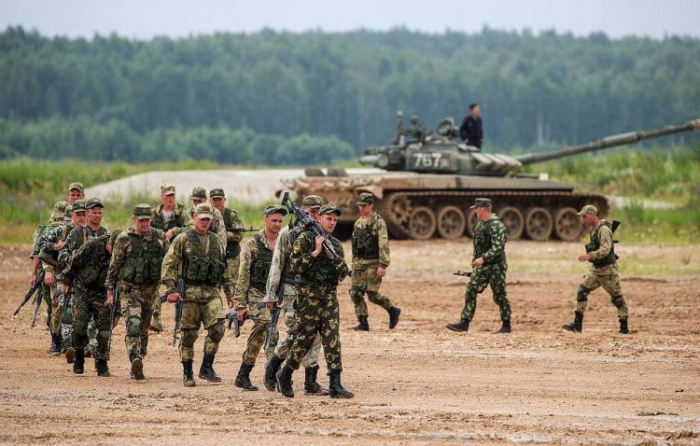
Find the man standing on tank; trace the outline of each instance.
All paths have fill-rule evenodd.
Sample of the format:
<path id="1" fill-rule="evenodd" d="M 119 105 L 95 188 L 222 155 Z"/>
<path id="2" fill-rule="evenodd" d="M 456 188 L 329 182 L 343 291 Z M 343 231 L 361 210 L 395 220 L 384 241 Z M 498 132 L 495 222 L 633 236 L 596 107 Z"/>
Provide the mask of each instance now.
<path id="1" fill-rule="evenodd" d="M 480 114 L 480 106 L 476 103 L 472 103 L 469 107 L 469 114 L 464 119 L 460 127 L 460 137 L 466 145 L 475 147 L 481 150 L 483 139 L 483 126 Z"/>

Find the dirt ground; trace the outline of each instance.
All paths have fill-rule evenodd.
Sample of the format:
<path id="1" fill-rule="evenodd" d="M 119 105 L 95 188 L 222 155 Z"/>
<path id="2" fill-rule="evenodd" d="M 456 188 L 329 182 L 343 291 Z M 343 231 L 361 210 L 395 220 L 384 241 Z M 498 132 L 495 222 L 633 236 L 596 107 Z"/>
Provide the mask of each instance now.
<path id="1" fill-rule="evenodd" d="M 195 388 L 183 388 L 178 356 L 167 332 L 153 337 L 145 365 L 146 381 L 130 381 L 122 323 L 116 329 L 110 378 L 96 378 L 88 361 L 85 375 L 75 376 L 62 357 L 52 358 L 46 353 L 49 337 L 43 325 L 30 330 L 31 310 L 25 308 L 16 319 L 10 316 L 27 288 L 28 247 L 0 248 L 0 424 L 1 444 L 244 444 L 464 444 L 552 443 L 557 444 L 700 444 L 700 328 L 696 311 L 700 294 L 700 247 L 619 246 L 622 257 L 646 264 L 648 273 L 623 273 L 623 290 L 630 308 L 631 335 L 618 335 L 614 308 L 603 291 L 592 293 L 582 335 L 563 332 L 560 324 L 571 321 L 575 289 L 587 267 L 574 262 L 581 246 L 573 244 L 520 242 L 508 243 L 509 264 L 508 291 L 512 306 L 514 334 L 492 335 L 499 328 L 498 313 L 488 291 L 482 296 L 469 334 L 457 334 L 444 329 L 445 323 L 458 320 L 465 279 L 451 275 L 451 271 L 465 268 L 470 249 L 466 241 L 392 242 L 393 263 L 382 291 L 404 310 L 398 328 L 388 331 L 386 312 L 375 306 L 370 306 L 371 333 L 350 331 L 355 321 L 346 282 L 340 288 L 345 386 L 356 393 L 355 399 L 340 401 L 302 395 L 303 372 L 295 373 L 296 398 L 289 400 L 262 388 L 263 358 L 251 375 L 263 391 L 243 393 L 233 386 L 249 326 L 238 340 L 226 334 L 215 366 L 224 383 L 212 386 L 200 380 Z M 167 305 L 165 319 L 172 328 L 173 309 Z M 328 384 L 323 371 L 319 381 Z M 201 335 L 195 348 L 202 348 Z"/>

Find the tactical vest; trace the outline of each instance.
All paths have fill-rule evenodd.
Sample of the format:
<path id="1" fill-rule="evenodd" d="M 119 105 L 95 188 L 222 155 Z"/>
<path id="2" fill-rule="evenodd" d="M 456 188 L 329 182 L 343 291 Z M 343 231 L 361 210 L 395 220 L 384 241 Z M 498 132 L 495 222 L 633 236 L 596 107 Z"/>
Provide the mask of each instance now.
<path id="1" fill-rule="evenodd" d="M 161 242 L 159 241 L 155 230 L 151 230 L 145 236 L 141 236 L 135 233 L 128 233 L 130 247 L 130 251 L 126 260 L 120 271 L 120 279 L 133 284 L 140 285 L 151 285 L 156 284 L 160 281 L 163 256 L 163 248 Z"/>
<path id="2" fill-rule="evenodd" d="M 218 239 L 214 234 L 207 232 L 209 239 L 209 251 L 205 253 L 205 247 L 201 245 L 199 237 L 193 229 L 189 229 L 186 233 L 192 247 L 192 252 L 185 261 L 185 267 L 183 271 L 184 280 L 187 285 L 207 285 L 217 287 L 221 284 L 226 266 L 225 259 L 219 249 Z"/>
<path id="3" fill-rule="evenodd" d="M 154 213 L 151 223 L 151 226 L 162 231 L 166 232 L 171 229 L 182 226 L 182 215 L 183 209 L 181 205 L 176 204 L 173 217 L 166 225 L 164 218 L 161 212 L 162 208 L 160 206 Z"/>
<path id="4" fill-rule="evenodd" d="M 481 257 L 489 251 L 492 245 L 491 234 L 490 230 L 493 225 L 501 222 L 497 218 L 493 218 L 486 221 L 480 221 L 477 225 L 475 232 L 473 243 L 474 243 L 474 258 L 478 258 Z M 505 251 L 503 251 L 487 262 L 485 260 L 484 265 L 491 265 L 505 263 L 506 261 Z M 506 240 L 507 238 L 507 232 L 506 234 Z"/>
<path id="5" fill-rule="evenodd" d="M 331 260 L 322 252 L 316 259 L 312 267 L 303 273 L 296 276 L 295 283 L 299 285 L 324 286 L 329 287 L 337 287 L 339 280 L 339 275 Z M 301 234 L 306 236 L 309 241 L 313 244 L 315 243 L 315 237 L 313 233 L 309 231 L 305 231 Z M 331 237 L 331 242 L 336 251 L 340 251 L 342 248 L 339 241 Z"/>
<path id="6" fill-rule="evenodd" d="M 102 249 L 97 249 L 94 257 L 76 272 L 76 278 L 84 287 L 90 290 L 101 290 L 105 289 L 105 285 L 110 259 L 110 255 L 106 250 L 105 245 L 109 239 L 108 235 L 104 234 L 96 237 L 102 237 Z"/>
<path id="7" fill-rule="evenodd" d="M 226 249 L 226 258 L 228 259 L 235 258 L 239 256 L 241 250 L 240 246 L 240 242 L 236 241 L 227 240 Z M 233 216 L 233 212 L 230 208 L 226 208 L 223 214 L 224 224 L 227 232 L 231 232 L 235 230 Z"/>
<path id="8" fill-rule="evenodd" d="M 604 257 L 600 259 L 594 260 L 590 260 L 594 267 L 598 268 L 610 265 L 615 263 L 619 257 L 615 254 L 614 249 L 614 242 L 610 248 L 610 252 Z M 596 251 L 600 248 L 600 236 L 599 238 L 600 227 L 596 230 L 591 232 L 590 241 L 589 243 L 585 245 L 586 252 L 588 253 Z M 606 221 L 601 221 L 601 226 L 606 226 L 612 230 L 610 223 Z"/>
<path id="9" fill-rule="evenodd" d="M 255 234 L 253 238 L 256 244 L 257 249 L 257 253 L 250 268 L 250 286 L 259 290 L 263 291 L 265 290 L 272 263 L 273 251 L 268 248 L 264 243 L 263 236 L 259 234 Z"/>
<path id="10" fill-rule="evenodd" d="M 379 260 L 379 241 L 377 232 L 375 228 L 375 222 L 373 222 L 362 228 L 354 228 L 352 235 L 352 248 L 353 256 L 365 260 Z"/>
<path id="11" fill-rule="evenodd" d="M 288 236 L 288 241 L 287 241 L 289 249 L 287 258 L 283 260 L 284 264 L 283 265 L 281 277 L 281 282 L 288 285 L 294 285 L 295 279 L 296 274 L 291 270 L 291 263 L 289 259 L 289 256 L 296 240 L 298 238 L 302 231 L 301 227 L 298 225 L 289 227 Z"/>

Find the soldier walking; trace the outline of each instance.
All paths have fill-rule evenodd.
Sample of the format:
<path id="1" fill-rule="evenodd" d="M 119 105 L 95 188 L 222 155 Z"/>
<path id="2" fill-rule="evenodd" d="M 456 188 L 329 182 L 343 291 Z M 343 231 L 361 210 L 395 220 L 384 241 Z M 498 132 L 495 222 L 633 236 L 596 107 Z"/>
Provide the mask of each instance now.
<path id="1" fill-rule="evenodd" d="M 230 283 L 231 287 L 223 289 L 225 296 L 232 296 L 235 291 L 234 287 L 237 282 L 240 263 L 240 254 L 241 250 L 240 243 L 243 238 L 245 228 L 237 212 L 225 206 L 227 200 L 223 188 L 217 188 L 209 190 L 211 205 L 222 215 L 226 236 L 226 242 L 225 249 L 227 266 L 225 273 L 225 279 L 224 283 Z"/>
<path id="2" fill-rule="evenodd" d="M 578 257 L 579 262 L 590 262 L 592 266 L 589 274 L 585 276 L 583 283 L 577 288 L 575 318 L 572 323 L 563 325 L 563 329 L 573 332 L 581 332 L 583 319 L 588 301 L 588 295 L 601 286 L 611 297 L 611 302 L 617 309 L 620 327 L 619 334 L 629 334 L 628 321 L 628 309 L 622 293 L 617 265 L 618 256 L 615 254 L 613 236 L 613 226 L 608 222 L 598 218 L 598 209 L 592 205 L 587 205 L 577 214 L 583 219 L 584 223 L 590 230 L 590 241 L 585 247 L 586 252 Z"/>
<path id="3" fill-rule="evenodd" d="M 389 328 L 393 329 L 398 324 L 401 309 L 394 306 L 388 298 L 378 293 L 383 278 L 390 263 L 390 255 L 386 223 L 380 215 L 374 211 L 375 200 L 373 195 L 369 193 L 361 193 L 356 204 L 360 211 L 361 217 L 355 222 L 352 235 L 352 284 L 349 292 L 354 305 L 359 324 L 353 329 L 363 331 L 369 331 L 368 314 L 367 305 L 364 299 L 365 292 L 371 302 L 384 308 L 389 313 Z"/>
<path id="4" fill-rule="evenodd" d="M 486 287 L 490 285 L 493 293 L 493 300 L 499 306 L 502 323 L 502 328 L 496 333 L 511 333 L 511 309 L 506 290 L 506 276 L 507 266 L 505 250 L 507 235 L 507 229 L 498 217 L 492 213 L 492 201 L 487 198 L 475 198 L 475 204 L 470 208 L 475 209 L 479 220 L 475 228 L 472 265 L 473 273 L 464 293 L 465 305 L 461 314 L 460 322 L 448 324 L 447 328 L 453 331 L 466 332 L 475 312 L 478 294 L 484 291 Z"/>

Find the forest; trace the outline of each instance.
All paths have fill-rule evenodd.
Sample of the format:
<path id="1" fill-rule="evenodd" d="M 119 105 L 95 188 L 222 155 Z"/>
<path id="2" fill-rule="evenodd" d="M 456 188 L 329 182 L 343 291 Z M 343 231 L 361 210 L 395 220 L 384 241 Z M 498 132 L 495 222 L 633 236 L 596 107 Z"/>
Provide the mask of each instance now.
<path id="1" fill-rule="evenodd" d="M 697 117 L 700 92 L 700 40 L 687 37 L 611 39 L 601 33 L 579 38 L 569 34 L 495 31 L 486 27 L 478 34 L 451 33 L 425 34 L 400 28 L 383 32 L 361 30 L 343 33 L 291 33 L 266 30 L 251 34 L 215 34 L 176 39 L 161 37 L 146 41 L 99 35 L 86 39 L 50 38 L 20 27 L 10 27 L 0 33 L 0 159 L 26 157 L 55 160 L 147 162 L 193 160 L 242 165 L 283 165 L 328 164 L 353 158 L 369 146 L 383 144 L 393 136 L 397 109 L 402 109 L 407 119 L 415 113 L 429 129 L 449 115 L 459 123 L 473 101 L 482 104 L 486 151 L 521 151 L 591 141 L 611 134 L 684 122 Z M 673 145 L 697 141 L 697 136 L 681 135 L 668 139 Z"/>

